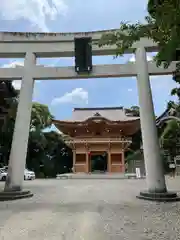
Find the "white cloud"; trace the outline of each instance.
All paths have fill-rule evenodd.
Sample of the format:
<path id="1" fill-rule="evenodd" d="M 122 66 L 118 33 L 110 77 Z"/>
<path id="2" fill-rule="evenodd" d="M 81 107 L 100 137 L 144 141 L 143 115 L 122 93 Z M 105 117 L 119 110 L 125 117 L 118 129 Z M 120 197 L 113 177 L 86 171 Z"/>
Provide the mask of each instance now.
<path id="1" fill-rule="evenodd" d="M 129 60 L 128 62 L 135 62 L 135 56 L 133 55 Z M 153 57 L 148 55 L 147 56 L 147 61 L 153 61 Z"/>
<path id="2" fill-rule="evenodd" d="M 9 63 L 8 63 L 1 66 L 3 68 L 12 68 L 23 67 L 24 66 L 24 62 L 22 61 L 14 61 Z M 13 87 L 17 90 L 20 90 L 21 86 L 21 80 L 14 80 L 12 83 Z"/>
<path id="3" fill-rule="evenodd" d="M 17 90 L 20 90 L 21 88 L 21 80 L 14 80 L 12 83 L 13 87 Z M 36 83 L 42 82 L 40 81 L 36 81 Z"/>
<path id="4" fill-rule="evenodd" d="M 3 68 L 13 68 L 24 67 L 24 61 L 13 61 L 11 62 L 10 62 L 1 66 Z M 20 90 L 21 88 L 21 80 L 14 80 L 12 83 L 13 87 L 17 90 Z M 35 81 L 38 82 L 42 82 L 40 81 Z"/>
<path id="5" fill-rule="evenodd" d="M 88 92 L 82 88 L 76 88 L 74 89 L 70 92 L 65 93 L 62 97 L 56 98 L 53 99 L 51 104 L 54 105 L 60 104 L 63 103 L 75 103 L 73 104 L 83 103 L 88 104 Z"/>
<path id="6" fill-rule="evenodd" d="M 23 67 L 24 66 L 24 62 L 22 61 L 14 61 L 9 63 L 8 63 L 1 66 L 3 68 L 12 68 Z"/>
<path id="7" fill-rule="evenodd" d="M 130 88 L 129 87 L 128 92 L 132 92 L 134 90 Z"/>
<path id="8" fill-rule="evenodd" d="M 3 68 L 14 68 L 23 67 L 24 65 L 24 61 L 19 61 L 15 60 L 17 61 L 10 61 L 9 63 L 1 65 L 0 67 Z"/>
<path id="9" fill-rule="evenodd" d="M 21 88 L 21 80 L 14 80 L 12 83 L 13 87 L 17 90 L 20 90 Z"/>
<path id="10" fill-rule="evenodd" d="M 50 0 L 52 1 L 46 0 L 1 0 L 0 14 L 4 20 L 15 20 L 24 19 L 31 23 L 33 26 L 37 26 L 41 31 L 49 31 L 49 30 L 46 24 L 46 20 L 55 20 L 58 15 L 65 15 L 67 12 L 68 8 L 65 2 L 65 0 Z"/>

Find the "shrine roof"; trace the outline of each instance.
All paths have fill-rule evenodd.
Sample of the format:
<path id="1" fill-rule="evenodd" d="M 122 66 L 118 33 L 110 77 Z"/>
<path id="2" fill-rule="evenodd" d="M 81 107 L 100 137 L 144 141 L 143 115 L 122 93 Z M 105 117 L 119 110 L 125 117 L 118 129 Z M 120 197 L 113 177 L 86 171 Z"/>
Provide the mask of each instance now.
<path id="1" fill-rule="evenodd" d="M 82 122 L 87 120 L 88 119 L 97 117 L 101 117 L 106 119 L 110 121 L 127 121 L 138 120 L 139 118 L 140 117 L 135 117 L 130 114 L 127 114 L 125 109 L 122 107 L 103 107 L 101 108 L 74 108 L 72 115 L 72 117 L 70 120 L 70 121 L 77 122 Z"/>
<path id="2" fill-rule="evenodd" d="M 75 108 L 73 111 L 72 118 L 69 120 L 59 120 L 53 120 L 54 123 L 57 128 L 64 133 L 68 135 L 74 134 L 73 129 L 79 128 L 84 129 L 85 124 L 86 125 L 91 127 L 89 131 L 92 131 L 92 128 L 105 127 L 104 124 L 108 126 L 108 127 L 112 126 L 122 130 L 123 129 L 124 134 L 128 136 L 128 135 L 132 135 L 133 133 L 138 131 L 140 127 L 140 119 L 141 118 L 132 116 L 132 112 L 131 114 L 125 109 L 121 107 L 117 107 L 109 108 L 106 107 L 102 108 Z"/>

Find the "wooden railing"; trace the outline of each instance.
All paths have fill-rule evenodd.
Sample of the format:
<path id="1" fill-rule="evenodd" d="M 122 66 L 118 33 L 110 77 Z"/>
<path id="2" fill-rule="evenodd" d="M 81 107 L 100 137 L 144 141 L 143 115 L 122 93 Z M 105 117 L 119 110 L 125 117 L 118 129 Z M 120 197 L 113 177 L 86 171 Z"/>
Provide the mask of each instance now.
<path id="1" fill-rule="evenodd" d="M 125 143 L 131 143 L 132 141 L 132 139 L 130 138 L 122 138 L 118 137 L 120 138 L 116 137 L 117 138 L 113 137 L 115 138 L 85 138 L 79 139 L 81 138 L 75 138 L 69 139 L 65 141 L 67 144 L 76 143 L 122 143 L 120 142 Z"/>

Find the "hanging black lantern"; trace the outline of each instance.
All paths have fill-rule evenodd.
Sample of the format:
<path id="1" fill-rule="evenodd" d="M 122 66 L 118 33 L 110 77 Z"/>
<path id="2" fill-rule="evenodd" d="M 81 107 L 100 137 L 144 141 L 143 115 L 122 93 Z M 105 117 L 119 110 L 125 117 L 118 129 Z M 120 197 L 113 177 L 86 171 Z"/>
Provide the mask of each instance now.
<path id="1" fill-rule="evenodd" d="M 88 37 L 84 38 L 75 38 L 74 42 L 75 46 L 75 71 L 80 74 L 81 73 L 90 73 L 92 69 L 92 43 L 91 45 L 92 39 Z"/>

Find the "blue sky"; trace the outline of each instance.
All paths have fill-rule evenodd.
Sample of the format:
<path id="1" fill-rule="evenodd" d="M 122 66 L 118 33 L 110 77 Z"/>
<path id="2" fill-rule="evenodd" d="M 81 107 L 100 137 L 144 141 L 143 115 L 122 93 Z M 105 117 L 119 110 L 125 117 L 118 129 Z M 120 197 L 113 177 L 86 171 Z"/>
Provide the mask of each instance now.
<path id="1" fill-rule="evenodd" d="M 128 21 L 133 22 L 138 21 L 142 21 L 146 13 L 146 8 L 147 0 L 141 0 L 136 1 L 128 0 L 92 0 L 90 1 L 80 0 L 6 0 L 1 0 L 0 17 L 0 31 L 27 31 L 66 32 L 102 30 L 112 28 L 118 28 L 121 21 Z M 127 107 L 134 105 L 138 105 L 138 98 L 136 82 L 135 78 L 110 78 L 108 79 L 61 80 L 53 80 L 36 82 L 35 85 L 33 100 L 40 102 L 48 105 L 52 113 L 56 119 L 67 119 L 71 118 L 71 114 L 74 107 L 122 106 Z M 161 114 L 164 110 L 168 100 L 173 99 L 170 95 L 170 91 L 175 84 L 170 76 L 165 76 L 157 77 L 155 76 L 151 78 L 151 84 L 156 115 Z M 113 57 L 93 57 L 93 64 L 108 64 L 125 63 L 134 57 L 131 55 L 127 55 L 114 60 Z M 61 59 L 39 59 L 36 61 L 40 64 L 55 66 L 74 66 L 74 58 Z M 0 59 L 0 63 L 1 67 L 5 65 L 14 67 L 23 63 L 23 60 L 11 59 Z M 19 82 L 14 82 L 15 86 L 19 88 Z"/>

